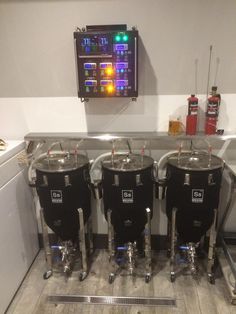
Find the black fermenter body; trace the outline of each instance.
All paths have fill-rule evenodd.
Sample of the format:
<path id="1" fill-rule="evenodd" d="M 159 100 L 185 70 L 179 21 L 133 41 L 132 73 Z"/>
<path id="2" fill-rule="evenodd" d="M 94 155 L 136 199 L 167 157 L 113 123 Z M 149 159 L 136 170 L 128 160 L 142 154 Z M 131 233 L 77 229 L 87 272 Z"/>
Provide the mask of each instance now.
<path id="1" fill-rule="evenodd" d="M 83 155 L 59 153 L 55 153 L 49 155 L 45 154 L 37 160 L 35 164 L 36 172 L 36 188 L 39 196 L 40 204 L 44 211 L 44 218 L 47 224 L 61 240 L 65 241 L 69 240 L 76 241 L 78 236 L 79 224 L 79 215 L 77 209 L 82 207 L 85 221 L 86 222 L 91 212 L 90 203 L 89 176 L 89 162 L 87 157 Z"/>
<path id="2" fill-rule="evenodd" d="M 171 220 L 173 207 L 177 209 L 176 216 L 176 226 L 179 236 L 185 243 L 192 242 L 197 243 L 212 225 L 214 218 L 214 210 L 218 208 L 223 166 L 223 161 L 219 157 L 200 152 L 188 152 L 180 154 L 175 153 L 169 157 L 167 164 L 167 180 L 166 203 L 166 210 L 169 221 Z"/>
<path id="3" fill-rule="evenodd" d="M 139 239 L 145 227 L 147 221 L 146 212 L 146 208 L 150 208 L 152 217 L 153 201 L 153 186 L 154 182 L 153 177 L 153 165 L 154 161 L 151 157 L 134 154 L 119 154 L 107 157 L 103 161 L 102 166 L 103 178 L 102 182 L 103 186 L 103 197 L 105 214 L 107 218 L 107 211 L 111 209 L 111 220 L 115 233 L 115 240 L 118 245 L 129 242 L 133 242 Z"/>

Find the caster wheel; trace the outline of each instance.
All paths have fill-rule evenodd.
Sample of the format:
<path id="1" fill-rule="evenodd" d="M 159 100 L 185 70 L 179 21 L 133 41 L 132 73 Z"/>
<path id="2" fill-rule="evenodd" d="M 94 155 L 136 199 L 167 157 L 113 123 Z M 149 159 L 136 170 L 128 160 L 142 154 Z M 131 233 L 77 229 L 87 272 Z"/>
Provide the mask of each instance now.
<path id="1" fill-rule="evenodd" d="M 170 276 L 170 280 L 172 283 L 175 282 L 175 278 L 176 280 L 175 274 L 171 274 Z"/>
<path id="2" fill-rule="evenodd" d="M 145 283 L 149 283 L 151 279 L 151 275 L 145 275 Z"/>
<path id="3" fill-rule="evenodd" d="M 87 276 L 87 273 L 85 272 L 81 272 L 79 275 L 79 281 L 83 281 Z"/>
<path id="4" fill-rule="evenodd" d="M 208 280 L 210 284 L 214 285 L 215 283 L 215 276 L 213 274 L 209 274 L 208 276 Z"/>
<path id="5" fill-rule="evenodd" d="M 108 282 L 109 280 L 109 284 L 112 284 L 114 282 L 115 276 L 114 274 L 110 274 L 109 277 Z"/>
<path id="6" fill-rule="evenodd" d="M 43 279 L 45 280 L 49 279 L 52 275 L 53 274 L 52 270 L 50 270 L 46 271 L 43 275 Z"/>

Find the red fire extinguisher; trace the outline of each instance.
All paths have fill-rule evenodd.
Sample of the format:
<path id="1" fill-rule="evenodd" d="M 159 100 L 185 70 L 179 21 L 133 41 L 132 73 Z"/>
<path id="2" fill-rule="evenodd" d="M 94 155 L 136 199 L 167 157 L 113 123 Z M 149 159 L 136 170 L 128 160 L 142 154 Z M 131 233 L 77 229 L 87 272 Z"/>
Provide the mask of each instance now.
<path id="1" fill-rule="evenodd" d="M 197 130 L 197 124 L 198 106 L 198 99 L 193 93 L 188 99 L 188 114 L 186 118 L 186 135 L 195 135 Z"/>
<path id="2" fill-rule="evenodd" d="M 212 87 L 211 96 L 208 98 L 207 103 L 206 115 L 205 126 L 205 134 L 208 135 L 216 134 L 217 128 L 217 123 L 221 98 L 220 94 L 217 94 L 217 87 L 215 86 Z"/>

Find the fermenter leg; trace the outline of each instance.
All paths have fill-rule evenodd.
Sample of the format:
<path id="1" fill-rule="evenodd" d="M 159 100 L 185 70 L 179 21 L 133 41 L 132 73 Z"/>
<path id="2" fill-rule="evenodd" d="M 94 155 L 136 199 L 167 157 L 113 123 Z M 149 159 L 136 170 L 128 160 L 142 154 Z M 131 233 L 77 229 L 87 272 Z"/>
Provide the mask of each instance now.
<path id="1" fill-rule="evenodd" d="M 171 248 L 170 250 L 171 246 L 171 224 L 168 218 L 167 225 L 167 257 L 170 258 L 171 252 Z"/>
<path id="2" fill-rule="evenodd" d="M 79 277 L 80 281 L 84 280 L 86 278 L 88 269 L 87 260 L 86 244 L 85 239 L 85 232 L 84 217 L 82 208 L 80 208 L 78 209 L 79 217 L 79 224 L 80 228 L 79 233 L 79 237 L 80 249 L 82 257 L 82 270 L 80 273 Z"/>
<path id="3" fill-rule="evenodd" d="M 89 250 L 89 251 L 90 256 L 93 252 L 93 234 L 92 221 L 92 217 L 90 216 L 87 223 L 88 229 L 88 234 Z"/>
<path id="4" fill-rule="evenodd" d="M 108 229 L 108 248 L 109 256 L 109 260 L 111 260 L 111 259 L 114 255 L 114 246 L 113 248 L 114 242 L 114 237 L 113 239 L 114 235 L 113 228 L 111 222 L 111 215 L 112 211 L 110 210 L 109 209 L 107 213 Z"/>
<path id="5" fill-rule="evenodd" d="M 215 253 L 216 235 L 216 231 L 217 213 L 217 209 L 214 209 L 214 220 L 212 225 L 210 229 L 209 247 L 208 250 L 208 259 L 207 268 L 208 278 L 210 283 L 213 284 L 215 283 L 213 268 L 215 261 Z"/>
<path id="6" fill-rule="evenodd" d="M 146 268 L 145 281 L 147 283 L 150 281 L 151 277 L 152 270 L 151 267 L 151 212 L 150 208 L 146 208 L 147 222 L 145 228 L 145 267 Z"/>
<path id="7" fill-rule="evenodd" d="M 46 261 L 48 270 L 43 274 L 44 279 L 48 279 L 52 274 L 53 273 L 52 266 L 52 258 L 51 247 L 50 247 L 48 231 L 46 223 L 44 217 L 44 213 L 42 207 L 40 210 L 40 214 L 42 230 L 43 241 L 45 256 Z"/>
<path id="8" fill-rule="evenodd" d="M 173 208 L 172 211 L 171 229 L 171 250 L 170 263 L 170 267 L 171 271 L 170 274 L 171 282 L 174 282 L 175 280 L 175 247 L 176 227 L 176 216 L 177 208 Z"/>
<path id="9" fill-rule="evenodd" d="M 114 259 L 115 252 L 114 247 L 114 230 L 111 221 L 111 215 L 112 211 L 110 210 L 109 209 L 107 213 L 108 231 L 108 247 L 109 261 L 111 266 L 111 270 L 109 276 L 109 283 L 111 284 L 115 280 L 115 276 L 119 273 L 120 269 L 120 267 L 116 267 L 116 265 Z"/>
<path id="10" fill-rule="evenodd" d="M 115 256 L 115 247 L 114 232 L 114 228 L 112 224 L 111 225 L 112 242 L 112 256 Z"/>

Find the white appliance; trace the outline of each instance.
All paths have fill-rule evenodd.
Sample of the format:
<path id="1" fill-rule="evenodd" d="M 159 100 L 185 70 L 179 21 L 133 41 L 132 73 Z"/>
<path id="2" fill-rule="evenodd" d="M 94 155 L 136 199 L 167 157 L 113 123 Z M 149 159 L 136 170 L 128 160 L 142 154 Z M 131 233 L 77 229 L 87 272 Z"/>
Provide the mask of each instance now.
<path id="1" fill-rule="evenodd" d="M 4 313 L 11 301 L 25 276 L 35 257 L 39 249 L 37 224 L 34 207 L 33 199 L 31 190 L 28 185 L 27 172 L 26 166 L 20 161 L 24 147 L 24 142 L 18 141 L 7 141 L 8 145 L 6 150 L 0 152 L 0 251 L 1 255 L 0 260 L 0 288 L 1 292 L 0 297 L 0 313 Z"/>

